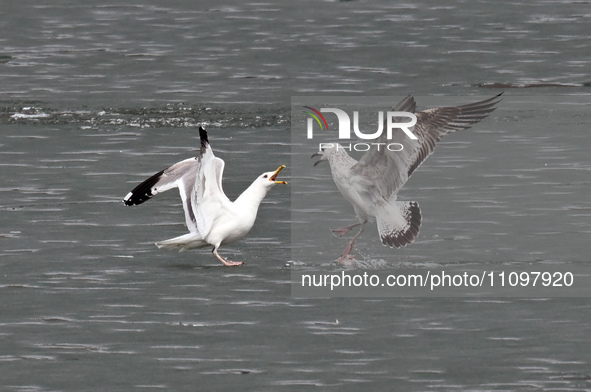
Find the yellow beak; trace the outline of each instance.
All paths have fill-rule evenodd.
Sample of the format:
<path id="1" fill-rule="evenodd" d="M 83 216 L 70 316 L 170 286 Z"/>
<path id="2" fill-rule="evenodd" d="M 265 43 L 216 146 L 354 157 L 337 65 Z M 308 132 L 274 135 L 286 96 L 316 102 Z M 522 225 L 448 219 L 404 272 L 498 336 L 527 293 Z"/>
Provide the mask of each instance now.
<path id="1" fill-rule="evenodd" d="M 283 181 L 278 181 L 276 180 L 277 176 L 280 172 L 280 171 L 286 167 L 285 165 L 281 165 L 271 176 L 268 180 L 273 181 L 277 184 L 287 184 L 287 182 Z"/>

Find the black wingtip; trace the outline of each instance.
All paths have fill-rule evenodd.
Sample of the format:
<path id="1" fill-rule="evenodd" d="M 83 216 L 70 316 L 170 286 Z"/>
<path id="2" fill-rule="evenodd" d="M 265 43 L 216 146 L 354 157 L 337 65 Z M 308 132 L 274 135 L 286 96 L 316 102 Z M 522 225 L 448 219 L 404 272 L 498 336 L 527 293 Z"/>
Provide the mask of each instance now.
<path id="1" fill-rule="evenodd" d="M 127 206 L 139 205 L 153 197 L 152 191 L 152 187 L 157 183 L 162 176 L 164 172 L 164 170 L 155 174 L 137 186 L 130 192 L 127 194 L 123 200 L 123 203 Z"/>
<path id="2" fill-rule="evenodd" d="M 209 142 L 208 139 L 207 132 L 203 126 L 200 126 L 199 129 L 199 134 L 201 142 L 201 146 L 202 148 L 206 148 Z"/>
<path id="3" fill-rule="evenodd" d="M 493 97 L 492 99 L 498 99 L 497 102 L 497 103 L 501 101 L 502 99 L 501 95 L 502 96 L 504 92 L 503 90 L 502 92 L 501 92 Z"/>

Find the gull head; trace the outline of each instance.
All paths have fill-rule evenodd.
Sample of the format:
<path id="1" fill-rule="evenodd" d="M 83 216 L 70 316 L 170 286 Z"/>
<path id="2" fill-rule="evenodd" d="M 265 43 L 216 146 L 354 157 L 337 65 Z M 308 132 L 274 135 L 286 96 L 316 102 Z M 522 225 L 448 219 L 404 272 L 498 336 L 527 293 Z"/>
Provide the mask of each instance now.
<path id="1" fill-rule="evenodd" d="M 334 149 L 334 145 L 328 143 L 328 147 L 323 147 L 317 152 L 313 154 L 312 154 L 311 158 L 320 157 L 314 164 L 314 166 L 316 166 L 320 163 L 328 160 L 330 155 Z"/>
<path id="2" fill-rule="evenodd" d="M 282 165 L 273 172 L 266 172 L 262 174 L 261 175 L 257 180 L 257 182 L 259 182 L 265 186 L 266 187 L 271 187 L 277 184 L 287 184 L 287 182 L 283 181 L 278 181 L 277 178 L 278 174 L 287 166 L 283 165 Z"/>

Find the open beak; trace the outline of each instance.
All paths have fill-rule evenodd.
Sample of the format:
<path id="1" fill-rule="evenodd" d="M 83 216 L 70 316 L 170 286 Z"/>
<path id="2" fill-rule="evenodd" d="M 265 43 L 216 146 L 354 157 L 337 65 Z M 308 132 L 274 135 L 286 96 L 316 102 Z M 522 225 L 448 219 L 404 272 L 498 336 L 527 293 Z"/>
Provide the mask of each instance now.
<path id="1" fill-rule="evenodd" d="M 312 154 L 311 158 L 320 157 L 324 156 L 323 155 L 322 152 L 317 152 L 313 154 Z M 322 159 L 319 160 L 314 163 L 314 166 L 317 166 L 321 161 L 322 163 Z"/>
<path id="2" fill-rule="evenodd" d="M 279 173 L 286 167 L 285 165 L 281 165 L 271 176 L 268 181 L 272 181 L 276 183 L 274 184 L 287 184 L 287 182 L 283 181 L 277 181 L 276 179 Z"/>

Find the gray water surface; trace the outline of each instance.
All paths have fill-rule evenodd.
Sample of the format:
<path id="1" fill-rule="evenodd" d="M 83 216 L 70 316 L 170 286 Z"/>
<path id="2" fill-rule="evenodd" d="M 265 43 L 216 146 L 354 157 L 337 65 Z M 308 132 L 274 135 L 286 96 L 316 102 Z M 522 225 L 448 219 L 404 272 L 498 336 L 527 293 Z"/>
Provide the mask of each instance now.
<path id="1" fill-rule="evenodd" d="M 576 1 L 405 3 L 351 1 L 341 2 L 162 2 L 50 1 L 35 5 L 9 1 L 0 8 L 0 372 L 0 391 L 252 390 L 539 391 L 591 391 L 589 305 L 588 298 L 420 299 L 292 299 L 290 294 L 291 233 L 292 167 L 281 173 L 290 185 L 274 187 L 261 206 L 257 222 L 247 238 L 222 248 L 222 254 L 247 262 L 242 268 L 223 268 L 207 249 L 178 253 L 159 250 L 152 243 L 186 233 L 179 195 L 171 190 L 138 207 L 124 207 L 120 199 L 145 177 L 195 153 L 198 144 L 196 124 L 207 122 L 214 152 L 226 161 L 223 189 L 233 199 L 260 173 L 290 162 L 290 96 L 295 95 L 403 95 L 491 96 L 503 90 L 509 103 L 521 98 L 526 105 L 503 106 L 475 132 L 450 136 L 409 182 L 403 198 L 420 202 L 426 216 L 418 243 L 399 251 L 383 248 L 367 257 L 388 263 L 554 261 L 588 262 L 589 213 L 588 104 L 569 105 L 571 127 L 563 129 L 545 106 L 531 110 L 526 106 L 541 96 L 584 101 L 589 92 L 589 3 Z M 375 248 L 377 239 L 368 234 L 359 245 L 360 254 Z M 344 241 L 331 236 L 326 227 L 327 242 L 339 253 Z"/>

